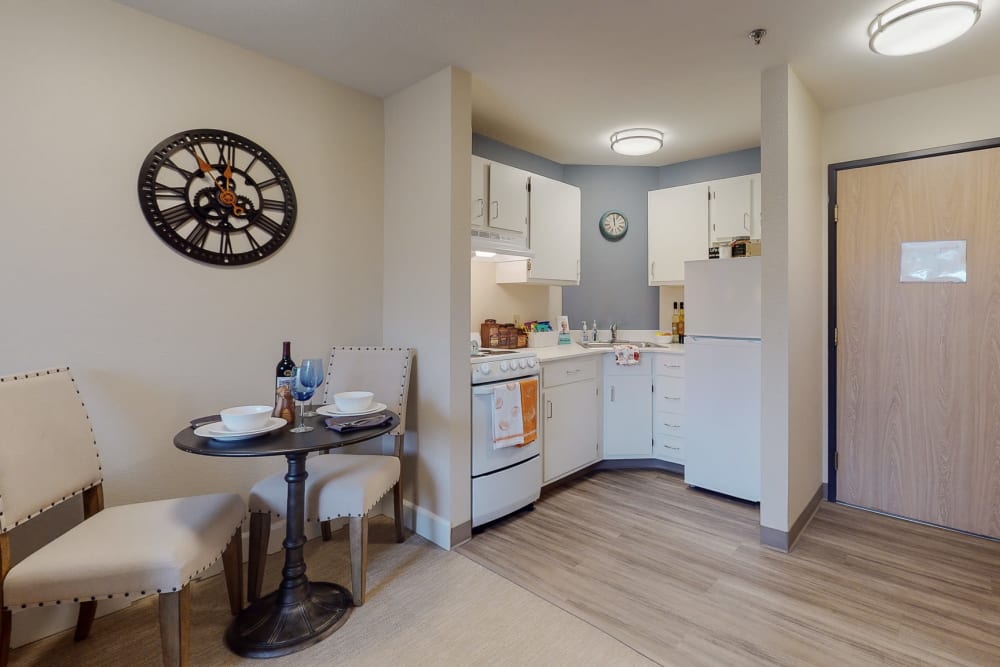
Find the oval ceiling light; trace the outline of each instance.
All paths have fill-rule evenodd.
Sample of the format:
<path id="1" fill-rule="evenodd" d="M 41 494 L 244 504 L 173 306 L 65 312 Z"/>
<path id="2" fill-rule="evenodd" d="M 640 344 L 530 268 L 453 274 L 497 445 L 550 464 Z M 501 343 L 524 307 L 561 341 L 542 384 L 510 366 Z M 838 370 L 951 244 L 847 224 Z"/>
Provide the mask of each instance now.
<path id="1" fill-rule="evenodd" d="M 629 156 L 638 156 L 651 154 L 661 149 L 663 145 L 663 132 L 649 128 L 630 128 L 613 133 L 610 138 L 612 150 L 617 153 Z"/>
<path id="2" fill-rule="evenodd" d="M 981 0 L 905 0 L 890 7 L 876 16 L 868 28 L 869 46 L 876 53 L 892 56 L 908 55 L 932 50 L 956 39 L 973 27 L 981 13 Z"/>

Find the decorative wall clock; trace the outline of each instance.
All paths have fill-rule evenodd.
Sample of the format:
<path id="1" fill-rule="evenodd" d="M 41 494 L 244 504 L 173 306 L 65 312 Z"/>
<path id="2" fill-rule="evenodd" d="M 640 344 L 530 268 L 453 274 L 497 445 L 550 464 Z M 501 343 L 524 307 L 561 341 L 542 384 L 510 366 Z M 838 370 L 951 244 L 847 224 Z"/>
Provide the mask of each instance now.
<path id="1" fill-rule="evenodd" d="M 253 141 L 228 131 L 211 129 L 196 129 L 175 134 L 154 147 L 143 163 L 138 177 L 138 196 L 143 213 L 152 229 L 175 250 L 195 260 L 218 265 L 242 265 L 262 260 L 276 251 L 288 238 L 295 222 L 297 207 L 293 187 L 285 171 L 272 155 Z"/>
<path id="2" fill-rule="evenodd" d="M 599 229 L 604 238 L 610 241 L 618 241 L 622 239 L 627 232 L 628 226 L 628 220 L 622 212 L 615 210 L 604 212 L 599 221 Z"/>

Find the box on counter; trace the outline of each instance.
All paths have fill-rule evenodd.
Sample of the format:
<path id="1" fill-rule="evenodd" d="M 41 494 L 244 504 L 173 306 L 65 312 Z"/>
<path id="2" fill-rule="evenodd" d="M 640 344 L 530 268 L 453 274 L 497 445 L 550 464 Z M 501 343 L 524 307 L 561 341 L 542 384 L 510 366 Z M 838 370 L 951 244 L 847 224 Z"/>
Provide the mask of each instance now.
<path id="1" fill-rule="evenodd" d="M 558 332 L 550 331 L 546 332 L 528 332 L 527 339 L 527 346 L 530 348 L 554 346 L 558 344 Z"/>

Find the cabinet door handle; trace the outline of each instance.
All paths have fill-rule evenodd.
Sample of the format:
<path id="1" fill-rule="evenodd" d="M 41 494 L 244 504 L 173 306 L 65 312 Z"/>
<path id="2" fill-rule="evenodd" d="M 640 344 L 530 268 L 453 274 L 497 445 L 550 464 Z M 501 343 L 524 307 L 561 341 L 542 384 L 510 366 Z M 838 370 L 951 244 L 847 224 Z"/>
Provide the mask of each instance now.
<path id="1" fill-rule="evenodd" d="M 581 275 L 581 260 L 577 259 L 576 263 L 577 267 L 576 275 L 577 283 L 579 283 Z"/>
<path id="2" fill-rule="evenodd" d="M 485 210 L 485 202 L 483 198 L 476 198 L 479 206 L 479 211 L 476 217 L 483 217 Z"/>
<path id="3" fill-rule="evenodd" d="M 610 390 L 611 388 L 611 392 L 610 401 L 613 402 L 615 401 L 615 386 L 611 384 Z"/>
<path id="4" fill-rule="evenodd" d="M 654 281 L 655 279 L 655 261 L 653 261 L 652 263 L 651 261 L 650 272 L 650 281 Z"/>
<path id="5" fill-rule="evenodd" d="M 493 209 L 492 215 L 492 219 L 497 219 L 499 216 L 499 202 L 495 200 L 491 202 L 491 206 Z"/>
<path id="6" fill-rule="evenodd" d="M 553 414 L 553 405 L 551 401 L 546 401 L 547 406 L 547 413 L 546 417 L 547 419 L 551 419 Z"/>
<path id="7" fill-rule="evenodd" d="M 746 231 L 750 231 L 749 218 L 749 213 L 744 213 L 744 222 L 743 226 Z"/>

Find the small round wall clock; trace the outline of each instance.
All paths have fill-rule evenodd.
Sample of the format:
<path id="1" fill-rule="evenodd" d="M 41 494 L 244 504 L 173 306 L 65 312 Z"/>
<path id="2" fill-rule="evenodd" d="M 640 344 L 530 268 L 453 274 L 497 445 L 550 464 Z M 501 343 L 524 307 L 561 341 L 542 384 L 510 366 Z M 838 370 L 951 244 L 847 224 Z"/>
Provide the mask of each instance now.
<path id="1" fill-rule="evenodd" d="M 286 172 L 271 154 L 253 141 L 228 131 L 209 129 L 194 129 L 170 136 L 153 148 L 143 163 L 138 176 L 138 194 L 141 208 L 148 223 L 161 239 L 180 253 L 195 260 L 218 265 L 242 265 L 262 260 L 277 251 L 290 235 L 295 221 L 297 208 L 294 190 Z"/>
<path id="2" fill-rule="evenodd" d="M 599 229 L 604 238 L 610 241 L 619 241 L 626 235 L 628 228 L 628 220 L 622 212 L 615 210 L 606 211 L 600 218 L 599 223 Z"/>

